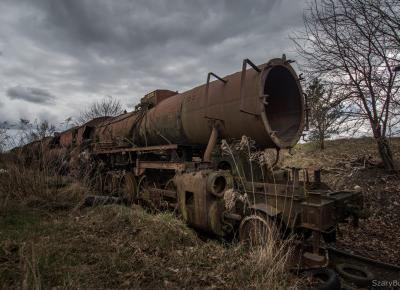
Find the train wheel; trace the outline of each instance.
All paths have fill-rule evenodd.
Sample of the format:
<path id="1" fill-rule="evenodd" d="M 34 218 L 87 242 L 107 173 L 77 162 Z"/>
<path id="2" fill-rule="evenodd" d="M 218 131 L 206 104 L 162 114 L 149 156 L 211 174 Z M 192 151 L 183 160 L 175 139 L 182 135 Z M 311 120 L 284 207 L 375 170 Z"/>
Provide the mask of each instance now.
<path id="1" fill-rule="evenodd" d="M 167 190 L 172 190 L 176 191 L 177 190 L 176 187 L 175 183 L 173 179 L 169 179 L 164 188 Z"/>
<path id="2" fill-rule="evenodd" d="M 276 229 L 272 222 L 260 216 L 256 215 L 252 215 L 246 217 L 241 221 L 239 229 L 239 235 L 240 241 L 251 246 L 261 246 L 266 245 L 270 241 L 276 239 L 277 235 Z"/>
<path id="3" fill-rule="evenodd" d="M 103 183 L 103 191 L 105 194 L 112 195 L 118 195 L 119 191 L 119 179 L 120 181 L 119 175 L 115 172 L 108 172 L 105 177 Z"/>
<path id="4" fill-rule="evenodd" d="M 145 176 L 147 175 L 142 175 L 139 180 L 138 185 L 137 197 L 141 205 L 145 205 L 146 207 L 147 208 L 152 210 L 157 209 L 154 198 L 151 193 L 149 189 L 150 189 L 149 179 Z"/>
<path id="5" fill-rule="evenodd" d="M 103 193 L 110 195 L 112 194 L 114 190 L 113 177 L 112 173 L 108 172 L 105 176 L 103 180 L 103 184 L 102 189 Z"/>
<path id="6" fill-rule="evenodd" d="M 118 192 L 120 197 L 122 197 L 127 204 L 132 204 L 135 200 L 137 195 L 138 185 L 135 178 L 134 174 L 130 172 L 128 172 L 123 175 L 120 180 L 118 188 Z"/>

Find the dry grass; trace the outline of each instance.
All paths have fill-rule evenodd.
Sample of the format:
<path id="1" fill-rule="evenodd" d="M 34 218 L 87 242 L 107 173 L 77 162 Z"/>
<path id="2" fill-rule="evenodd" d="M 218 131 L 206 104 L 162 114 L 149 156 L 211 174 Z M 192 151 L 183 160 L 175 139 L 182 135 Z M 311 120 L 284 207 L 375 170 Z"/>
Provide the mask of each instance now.
<path id="1" fill-rule="evenodd" d="M 35 289 L 56 287 L 63 288 L 110 288 L 114 289 L 127 288 L 145 288 L 149 289 L 168 288 L 200 288 L 211 287 L 235 289 L 241 288 L 264 289 L 297 289 L 299 281 L 288 273 L 286 268 L 287 248 L 274 243 L 262 248 L 246 249 L 239 245 L 225 245 L 215 241 L 203 241 L 197 237 L 196 233 L 169 213 L 149 214 L 139 207 L 128 208 L 123 206 L 111 205 L 82 210 L 48 215 L 42 211 L 16 207 L 10 207 L 0 220 L 2 230 L 0 234 L 0 287 Z"/>
<path id="2" fill-rule="evenodd" d="M 328 141 L 325 150 L 320 150 L 314 143 L 298 144 L 291 151 L 292 155 L 288 153 L 284 154 L 283 162 L 283 166 L 305 168 L 329 168 L 335 166 L 339 161 L 346 162 L 358 156 L 371 156 L 374 161 L 380 162 L 376 142 L 371 138 L 364 137 L 366 138 L 350 139 L 340 139 Z M 392 151 L 396 160 L 400 162 L 400 138 L 394 138 L 389 141 L 391 141 Z"/>
<path id="3" fill-rule="evenodd" d="M 51 166 L 27 166 L 17 158 L 0 158 L 0 168 L 4 170 L 0 174 L 0 209 L 8 207 L 8 201 L 17 201 L 32 207 L 43 207 L 49 209 L 69 208 L 74 206 L 88 194 L 90 193 L 90 189 L 84 183 L 75 181 L 69 177 L 58 174 L 58 169 Z"/>

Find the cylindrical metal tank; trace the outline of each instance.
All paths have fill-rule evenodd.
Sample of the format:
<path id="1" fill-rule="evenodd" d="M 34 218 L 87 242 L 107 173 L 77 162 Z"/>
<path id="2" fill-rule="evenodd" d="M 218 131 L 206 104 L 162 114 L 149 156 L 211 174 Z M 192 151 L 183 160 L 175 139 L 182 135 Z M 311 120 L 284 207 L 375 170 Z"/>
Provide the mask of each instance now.
<path id="1" fill-rule="evenodd" d="M 219 136 L 228 140 L 239 139 L 244 135 L 256 141 L 257 145 L 262 148 L 290 148 L 297 143 L 302 133 L 304 125 L 304 104 L 302 90 L 298 77 L 288 61 L 281 59 L 272 59 L 267 63 L 256 67 L 250 62 L 245 60 L 241 71 L 202 85 L 190 90 L 165 99 L 149 110 L 122 115 L 112 120 L 106 121 L 101 130 L 99 141 L 130 138 L 135 145 L 144 146 L 150 146 L 174 143 L 179 144 L 207 146 L 213 126 L 218 125 Z"/>
<path id="2" fill-rule="evenodd" d="M 167 142 L 174 143 L 207 145 L 212 130 L 213 122 L 218 121 L 222 124 L 220 131 L 221 137 L 226 139 L 239 138 L 245 135 L 255 140 L 258 145 L 265 148 L 269 147 L 290 148 L 297 143 L 303 130 L 304 122 L 304 106 L 301 85 L 295 72 L 287 61 L 280 59 L 274 59 L 258 67 L 259 71 L 252 68 L 224 77 L 223 80 L 217 80 L 169 98 L 163 101 L 149 111 L 141 121 L 140 130 L 140 139 L 142 143 L 147 141 L 147 145 L 165 144 Z"/>

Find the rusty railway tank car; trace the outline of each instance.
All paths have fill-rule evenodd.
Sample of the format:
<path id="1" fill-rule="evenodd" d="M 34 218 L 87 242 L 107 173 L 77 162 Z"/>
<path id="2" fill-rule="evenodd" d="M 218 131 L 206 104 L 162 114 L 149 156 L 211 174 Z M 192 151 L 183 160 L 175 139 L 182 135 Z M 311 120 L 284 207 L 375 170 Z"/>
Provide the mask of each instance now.
<path id="1" fill-rule="evenodd" d="M 278 225 L 286 231 L 313 234 L 313 249 L 317 254 L 321 238 L 333 239 L 337 224 L 352 216 L 356 219 L 361 206 L 361 194 L 354 192 L 334 192 L 321 182 L 319 172 L 315 172 L 313 181 L 306 172 L 296 169 L 277 169 L 256 160 L 257 152 L 268 148 L 285 149 L 293 147 L 298 141 L 304 129 L 306 107 L 299 78 L 287 59 L 279 58 L 258 66 L 246 59 L 242 62 L 242 71 L 223 77 L 209 72 L 205 84 L 182 93 L 164 90 L 158 90 L 145 96 L 138 105 L 135 111 L 99 122 L 91 131 L 90 154 L 100 169 L 101 181 L 99 185 L 104 192 L 120 195 L 130 201 L 140 201 L 159 207 L 179 210 L 186 222 L 199 229 L 221 236 L 238 233 L 242 240 L 253 239 L 255 232 L 263 233 Z M 257 237 L 263 239 L 264 235 L 258 233 Z M 230 146 L 240 144 L 245 146 Z"/>

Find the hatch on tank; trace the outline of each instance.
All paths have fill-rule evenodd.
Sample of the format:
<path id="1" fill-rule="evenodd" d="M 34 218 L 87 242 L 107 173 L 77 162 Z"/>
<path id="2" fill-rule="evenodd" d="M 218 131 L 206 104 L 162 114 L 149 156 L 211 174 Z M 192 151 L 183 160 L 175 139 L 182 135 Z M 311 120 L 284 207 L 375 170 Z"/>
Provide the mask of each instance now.
<path id="1" fill-rule="evenodd" d="M 143 104 L 150 105 L 151 107 L 155 106 L 162 101 L 168 98 L 177 94 L 179 92 L 175 91 L 158 89 L 147 94 L 143 97 L 141 99 L 140 103 Z"/>

